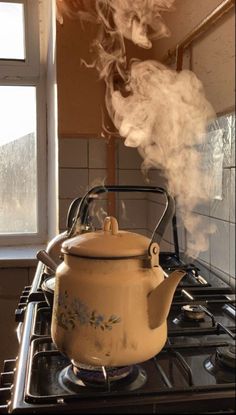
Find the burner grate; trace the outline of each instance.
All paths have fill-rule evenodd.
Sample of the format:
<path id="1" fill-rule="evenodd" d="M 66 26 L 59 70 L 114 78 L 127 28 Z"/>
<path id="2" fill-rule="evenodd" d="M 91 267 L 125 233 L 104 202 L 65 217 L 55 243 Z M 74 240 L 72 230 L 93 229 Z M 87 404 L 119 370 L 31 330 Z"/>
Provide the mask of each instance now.
<path id="1" fill-rule="evenodd" d="M 26 401 L 33 403 L 55 403 L 60 399 L 67 402 L 74 399 L 88 399 L 94 397 L 101 399 L 111 399 L 117 396 L 123 397 L 128 396 L 150 397 L 156 394 L 161 395 L 172 394 L 177 391 L 186 393 L 187 391 L 200 389 L 204 390 L 210 386 L 214 388 L 218 386 L 218 378 L 204 368 L 204 363 L 213 354 L 216 347 L 216 341 L 211 346 L 208 341 L 199 343 L 199 338 L 192 344 L 185 345 L 176 343 L 174 338 L 169 338 L 165 348 L 155 357 L 139 365 L 139 373 L 141 373 L 142 383 L 140 388 L 122 387 L 121 383 L 115 384 L 108 382 L 99 390 L 91 385 L 81 386 L 75 390 L 66 387 L 59 381 L 62 373 L 66 368 L 70 366 L 70 361 L 56 349 L 50 337 L 35 339 L 31 342 L 31 355 L 27 388 Z M 223 342 L 219 339 L 218 347 L 228 347 L 229 342 Z M 197 373 L 192 370 L 193 367 L 198 367 Z M 223 381 L 221 387 L 225 387 L 224 383 L 229 383 Z M 105 367 L 106 377 L 108 372 Z"/>

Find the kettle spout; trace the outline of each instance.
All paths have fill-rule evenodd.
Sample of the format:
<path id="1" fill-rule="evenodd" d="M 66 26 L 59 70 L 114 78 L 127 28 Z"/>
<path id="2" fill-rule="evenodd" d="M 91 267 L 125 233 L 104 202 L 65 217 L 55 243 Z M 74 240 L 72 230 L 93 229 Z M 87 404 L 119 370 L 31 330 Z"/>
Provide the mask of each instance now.
<path id="1" fill-rule="evenodd" d="M 171 305 L 175 290 L 177 286 L 180 281 L 184 276 L 186 272 L 182 270 L 176 270 L 169 275 L 169 277 L 162 281 L 153 291 L 149 293 L 147 301 L 148 301 L 148 309 L 149 325 L 151 329 L 159 327 L 166 319 L 168 315 Z"/>

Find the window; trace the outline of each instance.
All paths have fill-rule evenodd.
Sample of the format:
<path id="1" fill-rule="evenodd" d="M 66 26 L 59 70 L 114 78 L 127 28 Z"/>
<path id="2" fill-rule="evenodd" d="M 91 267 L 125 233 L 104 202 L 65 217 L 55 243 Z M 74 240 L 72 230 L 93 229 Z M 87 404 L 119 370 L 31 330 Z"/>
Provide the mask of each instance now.
<path id="1" fill-rule="evenodd" d="M 1 2 L 0 5 L 0 59 L 12 59 L 25 60 L 25 40 L 24 9 L 24 5 L 21 3 L 15 3 Z"/>
<path id="2" fill-rule="evenodd" d="M 35 0 L 0 1 L 0 245 L 27 244 L 44 242 L 46 233 L 46 204 L 45 200 L 46 166 L 45 147 L 46 127 L 45 82 L 40 70 L 39 23 L 39 2 Z"/>

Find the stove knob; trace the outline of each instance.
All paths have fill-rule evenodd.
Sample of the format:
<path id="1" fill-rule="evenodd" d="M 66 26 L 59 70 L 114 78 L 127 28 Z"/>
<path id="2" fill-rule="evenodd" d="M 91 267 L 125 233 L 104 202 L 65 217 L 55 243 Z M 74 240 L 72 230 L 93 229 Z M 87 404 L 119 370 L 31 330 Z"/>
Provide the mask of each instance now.
<path id="1" fill-rule="evenodd" d="M 22 296 L 27 296 L 28 298 L 29 293 L 30 292 L 25 290 L 25 288 L 22 292 Z"/>
<path id="2" fill-rule="evenodd" d="M 3 366 L 3 372 L 9 372 L 14 370 L 16 366 L 17 359 L 7 359 L 9 360 L 5 360 Z"/>
<path id="3" fill-rule="evenodd" d="M 7 372 L 2 372 L 0 375 L 0 386 L 1 388 L 5 388 L 9 387 L 13 384 L 14 376 L 14 371 L 11 371 Z"/>
<path id="4" fill-rule="evenodd" d="M 15 310 L 15 321 L 19 323 L 19 322 L 23 322 L 24 318 L 25 310 L 26 310 L 26 306 L 21 307 L 20 303 L 19 305 L 20 307 Z"/>
<path id="5" fill-rule="evenodd" d="M 22 295 L 21 294 L 19 304 L 27 304 L 28 296 Z"/>
<path id="6" fill-rule="evenodd" d="M 8 404 L 11 398 L 11 388 L 9 387 L 5 388 L 0 388 L 0 414 L 8 413 Z"/>

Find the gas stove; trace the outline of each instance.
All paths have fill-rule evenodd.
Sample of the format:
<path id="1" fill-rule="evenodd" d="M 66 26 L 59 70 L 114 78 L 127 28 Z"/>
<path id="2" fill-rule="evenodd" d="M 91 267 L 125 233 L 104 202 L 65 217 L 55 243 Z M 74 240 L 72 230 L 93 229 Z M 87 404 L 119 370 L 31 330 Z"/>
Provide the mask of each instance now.
<path id="1" fill-rule="evenodd" d="M 46 277 L 43 264 L 39 262 L 32 286 L 24 288 L 16 314 L 20 345 L 18 358 L 6 361 L 1 378 L 0 399 L 1 397 L 0 413 L 164 413 L 212 414 L 220 413 L 235 414 L 235 298 L 230 287 L 208 271 L 205 274 L 201 265 L 185 264 L 175 254 L 165 253 L 160 256 L 161 263 L 166 275 L 176 267 L 185 265 L 187 273 L 177 288 L 168 318 L 168 339 L 162 351 L 152 359 L 131 367 L 111 368 L 102 367 L 96 372 L 90 368 L 74 368 L 69 359 L 58 351 L 51 338 L 51 308 L 45 300 L 41 285 Z"/>
<path id="2" fill-rule="evenodd" d="M 52 309 L 42 289 L 42 284 L 48 276 L 46 267 L 39 261 L 32 285 L 23 289 L 15 315 L 18 325 L 17 332 L 19 343 L 19 353 L 17 358 L 5 361 L 0 380 L 0 413 L 119 413 L 200 414 L 235 414 L 235 296 L 231 288 L 215 274 L 198 262 L 188 263 L 180 256 L 175 214 L 172 220 L 173 229 L 174 251 L 161 253 L 159 259 L 166 278 L 175 269 L 183 269 L 187 272 L 176 289 L 167 322 L 168 326 L 168 337 L 164 348 L 153 358 L 136 365 L 116 368 L 103 367 L 75 367 L 67 357 L 58 351 L 51 337 L 51 325 Z M 82 223 L 86 225 L 89 209 L 89 204 L 93 199 L 90 192 L 83 198 L 74 199 L 68 213 L 68 228 L 72 230 L 78 216 Z M 94 193 L 99 194 L 105 191 L 136 191 L 165 193 L 164 189 L 151 187 L 111 186 L 96 187 Z M 164 231 L 167 221 L 158 235 L 155 228 L 152 238 L 158 243 Z M 170 203 L 166 210 L 167 220 L 172 216 L 173 208 Z"/>

